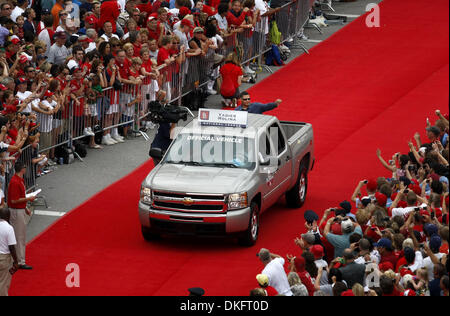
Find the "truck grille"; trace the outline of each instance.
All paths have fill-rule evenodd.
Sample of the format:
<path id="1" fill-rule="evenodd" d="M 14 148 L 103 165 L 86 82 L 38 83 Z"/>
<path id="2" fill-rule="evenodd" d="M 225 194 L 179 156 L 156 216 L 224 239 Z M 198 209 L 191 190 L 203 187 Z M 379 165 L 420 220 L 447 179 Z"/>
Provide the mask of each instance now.
<path id="1" fill-rule="evenodd" d="M 180 193 L 157 191 L 153 191 L 153 208 L 161 210 L 181 212 L 186 213 L 224 213 L 226 210 L 226 203 L 223 195 L 211 195 L 187 193 Z"/>

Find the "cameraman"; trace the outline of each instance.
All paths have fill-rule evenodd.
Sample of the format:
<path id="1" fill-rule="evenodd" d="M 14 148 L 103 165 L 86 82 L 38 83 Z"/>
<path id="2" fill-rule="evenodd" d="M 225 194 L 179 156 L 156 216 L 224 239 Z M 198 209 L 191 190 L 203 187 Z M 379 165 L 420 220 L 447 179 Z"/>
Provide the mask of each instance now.
<path id="1" fill-rule="evenodd" d="M 170 145 L 172 141 L 171 136 L 171 132 L 175 127 L 177 123 L 161 122 L 160 121 L 158 130 L 152 143 L 150 149 L 158 148 L 164 153 Z M 160 90 L 157 97 L 158 101 L 165 104 L 166 95 L 165 91 Z M 154 159 L 155 165 L 159 163 L 159 160 L 152 157 Z"/>

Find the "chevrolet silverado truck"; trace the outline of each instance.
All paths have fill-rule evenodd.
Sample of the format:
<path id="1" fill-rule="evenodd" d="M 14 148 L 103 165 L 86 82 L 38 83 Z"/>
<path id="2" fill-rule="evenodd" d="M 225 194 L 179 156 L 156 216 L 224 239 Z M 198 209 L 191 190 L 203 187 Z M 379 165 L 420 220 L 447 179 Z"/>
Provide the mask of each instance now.
<path id="1" fill-rule="evenodd" d="M 149 241 L 159 237 L 163 234 L 194 235 L 233 235 L 238 238 L 240 245 L 253 246 L 258 238 L 261 213 L 267 210 L 284 195 L 288 206 L 294 208 L 300 208 L 306 200 L 308 181 L 308 172 L 312 170 L 314 163 L 313 129 L 311 124 L 298 122 L 281 122 L 274 116 L 245 113 L 246 119 L 245 126 L 226 127 L 222 126 L 204 126 L 200 119 L 201 111 L 197 117 L 180 130 L 165 153 L 161 153 L 160 162 L 148 175 L 141 185 L 139 205 L 139 216 L 144 239 Z M 231 114 L 222 114 L 226 118 Z M 221 111 L 228 113 L 238 111 Z"/>

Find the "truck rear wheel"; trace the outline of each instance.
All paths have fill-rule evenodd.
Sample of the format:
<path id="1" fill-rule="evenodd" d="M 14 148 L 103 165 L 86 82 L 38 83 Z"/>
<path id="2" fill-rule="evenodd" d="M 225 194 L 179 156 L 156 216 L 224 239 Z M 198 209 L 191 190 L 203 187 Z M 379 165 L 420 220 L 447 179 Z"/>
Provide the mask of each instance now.
<path id="1" fill-rule="evenodd" d="M 147 241 L 150 241 L 155 240 L 160 238 L 160 235 L 156 233 L 153 232 L 150 228 L 143 226 L 141 228 L 143 238 Z"/>
<path id="2" fill-rule="evenodd" d="M 286 192 L 286 199 L 288 206 L 294 208 L 298 208 L 302 207 L 306 199 L 308 179 L 307 178 L 307 168 L 302 162 L 299 169 L 299 175 L 296 183 L 292 189 Z"/>
<path id="3" fill-rule="evenodd" d="M 252 201 L 251 206 L 251 211 L 248 229 L 243 233 L 242 237 L 240 237 L 238 241 L 240 245 L 248 247 L 253 246 L 256 242 L 258 237 L 259 231 L 259 207 L 257 203 Z"/>

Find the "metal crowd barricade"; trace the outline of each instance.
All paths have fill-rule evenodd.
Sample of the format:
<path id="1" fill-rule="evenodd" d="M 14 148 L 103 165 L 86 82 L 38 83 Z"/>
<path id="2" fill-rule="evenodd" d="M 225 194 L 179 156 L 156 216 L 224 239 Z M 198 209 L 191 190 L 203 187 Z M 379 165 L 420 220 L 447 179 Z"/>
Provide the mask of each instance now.
<path id="1" fill-rule="evenodd" d="M 159 67 L 161 75 L 159 81 L 148 78 L 143 79 L 141 85 L 123 85 L 119 91 L 111 87 L 106 88 L 94 98 L 87 95 L 80 97 L 77 102 L 73 101 L 64 104 L 60 111 L 52 116 L 52 120 L 43 114 L 38 114 L 38 122 L 43 123 L 39 128 L 41 135 L 41 151 L 47 151 L 85 136 L 85 128 L 90 127 L 92 131 L 94 126 L 99 124 L 104 132 L 120 126 L 129 128 L 131 124 L 136 124 L 133 129 L 138 129 L 148 113 L 148 103 L 156 99 L 156 92 L 159 88 L 167 93 L 166 98 L 172 103 L 181 104 L 181 98 L 191 92 L 215 80 L 218 72 L 218 68 L 213 68 L 218 55 L 225 57 L 232 52 L 236 52 L 241 62 L 245 64 L 257 58 L 259 65 L 269 70 L 262 62 L 263 57 L 271 48 L 270 38 L 268 32 L 272 20 L 276 20 L 278 28 L 282 35 L 281 42 L 283 43 L 296 37 L 308 21 L 310 12 L 315 0 L 295 0 L 281 7 L 278 12 L 267 17 L 261 17 L 254 27 L 223 37 L 224 43 L 215 51 L 211 49 L 204 55 L 189 57 L 180 63 L 178 60 L 167 66 Z M 136 106 L 128 107 L 127 104 L 135 100 L 140 95 L 140 100 Z M 306 49 L 301 43 L 300 48 Z"/>

